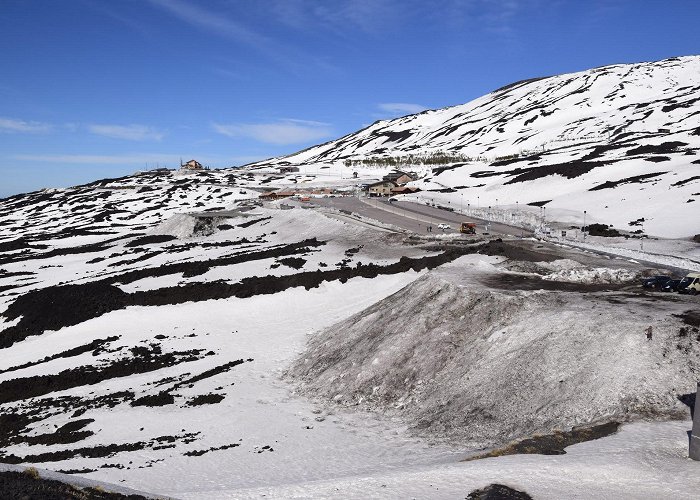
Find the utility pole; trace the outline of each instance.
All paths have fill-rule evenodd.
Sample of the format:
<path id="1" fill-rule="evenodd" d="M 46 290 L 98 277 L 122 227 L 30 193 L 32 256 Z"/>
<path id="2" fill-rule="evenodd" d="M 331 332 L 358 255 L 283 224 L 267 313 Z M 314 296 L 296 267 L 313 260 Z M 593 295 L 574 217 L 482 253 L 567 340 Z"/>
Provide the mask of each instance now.
<path id="1" fill-rule="evenodd" d="M 693 416 L 693 422 L 689 446 L 689 458 L 697 461 L 700 460 L 700 381 L 697 386 L 697 388 Z"/>

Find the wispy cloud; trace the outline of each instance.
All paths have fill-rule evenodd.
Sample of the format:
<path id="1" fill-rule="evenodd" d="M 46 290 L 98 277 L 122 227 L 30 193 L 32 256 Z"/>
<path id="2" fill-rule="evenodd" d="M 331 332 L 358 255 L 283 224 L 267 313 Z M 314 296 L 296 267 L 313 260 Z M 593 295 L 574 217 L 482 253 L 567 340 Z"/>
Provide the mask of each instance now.
<path id="1" fill-rule="evenodd" d="M 389 32 L 396 30 L 423 9 L 424 0 L 325 0 L 321 2 L 314 0 L 269 0 L 265 2 L 266 10 L 279 22 L 294 29 L 305 32 L 323 30 L 331 31 L 334 35 L 347 39 L 354 39 L 356 29 L 371 35 L 385 35 Z"/>
<path id="2" fill-rule="evenodd" d="M 226 78 L 231 80 L 238 81 L 250 81 L 250 75 L 243 72 L 235 71 L 219 67 L 211 68 L 212 73 Z"/>
<path id="3" fill-rule="evenodd" d="M 173 160 L 176 158 L 171 155 L 144 154 L 134 155 L 84 155 L 62 154 L 34 155 L 20 154 L 12 157 L 17 160 L 37 162 L 52 163 L 79 164 L 143 164 L 149 162 Z"/>
<path id="4" fill-rule="evenodd" d="M 517 21 L 517 16 L 524 12 L 533 10 L 541 0 L 441 0 L 444 8 L 434 8 L 432 16 L 440 18 L 440 22 L 446 22 L 455 27 L 471 26 L 489 33 L 503 36 L 507 38 L 511 36 Z M 556 0 L 548 0 L 547 8 L 556 8 Z"/>
<path id="5" fill-rule="evenodd" d="M 46 123 L 31 121 L 27 121 L 0 117 L 0 132 L 11 133 L 44 133 L 49 132 L 53 129 L 52 125 Z"/>
<path id="6" fill-rule="evenodd" d="M 10 157 L 14 160 L 26 162 L 49 163 L 73 165 L 130 165 L 136 168 L 158 164 L 174 168 L 179 166 L 180 157 L 171 153 L 139 153 L 135 154 L 99 155 L 63 154 L 48 154 L 42 155 L 20 154 Z M 263 159 L 270 155 L 242 156 L 211 156 L 188 154 L 187 159 L 193 157 L 202 163 L 214 167 L 223 167 L 241 164 Z"/>
<path id="7" fill-rule="evenodd" d="M 381 103 L 377 105 L 381 111 L 395 115 L 402 115 L 413 114 L 418 113 L 427 109 L 425 106 L 419 104 L 411 103 Z"/>
<path id="8" fill-rule="evenodd" d="M 261 28 L 253 29 L 236 19 L 251 16 L 250 11 L 257 10 L 255 6 L 244 5 L 234 2 L 219 3 L 219 8 L 210 8 L 211 2 L 203 2 L 199 4 L 185 0 L 147 0 L 153 5 L 181 21 L 207 34 L 212 34 L 244 45 L 256 51 L 268 59 L 294 73 L 300 74 L 308 72 L 310 67 L 319 68 L 328 72 L 338 71 L 337 67 L 332 63 L 290 44 L 288 39 L 282 40 L 266 35 Z M 267 4 L 261 2 L 257 9 L 258 17 L 262 16 L 260 23 L 267 21 L 270 16 Z M 243 11 L 236 14 L 235 9 Z"/>
<path id="9" fill-rule="evenodd" d="M 487 2 L 483 13 L 479 19 L 484 22 L 486 30 L 496 34 L 509 35 L 513 34 L 513 27 L 517 16 L 523 7 L 522 3 L 515 0 L 498 0 Z"/>
<path id="10" fill-rule="evenodd" d="M 433 0 L 429 2 L 422 0 L 326 0 L 322 2 L 315 0 L 267 0 L 266 8 L 279 22 L 298 30 L 329 30 L 342 37 L 352 37 L 351 30 L 358 29 L 366 33 L 383 35 L 417 19 L 424 23 L 431 23 L 454 29 L 462 29 L 467 25 L 495 33 L 508 33 L 512 28 L 515 16 L 541 0 Z M 556 0 L 548 0 L 550 4 Z"/>
<path id="11" fill-rule="evenodd" d="M 112 138 L 135 141 L 160 141 L 165 135 L 165 133 L 154 128 L 143 125 L 134 124 L 128 125 L 98 124 L 88 125 L 88 131 L 94 134 Z"/>
<path id="12" fill-rule="evenodd" d="M 278 145 L 297 144 L 327 138 L 333 135 L 331 124 L 313 121 L 292 119 L 284 119 L 273 123 L 253 124 L 212 124 L 212 128 L 217 132 L 228 137 L 247 137 L 261 142 Z"/>
<path id="13" fill-rule="evenodd" d="M 228 38 L 234 38 L 244 43 L 262 48 L 269 44 L 270 40 L 266 37 L 225 16 L 221 13 L 208 10 L 204 8 L 182 0 L 148 0 L 154 5 L 168 12 L 182 21 L 195 26 Z"/>
<path id="14" fill-rule="evenodd" d="M 346 30 L 348 25 L 353 25 L 366 32 L 384 31 L 391 27 L 391 20 L 396 21 L 400 14 L 404 12 L 402 7 L 406 7 L 405 3 L 394 0 L 355 0 L 348 2 L 335 3 L 327 2 L 312 2 L 313 6 L 311 13 L 323 25 L 328 25 Z"/>
<path id="15" fill-rule="evenodd" d="M 127 2 L 83 2 L 84 6 L 102 14 L 121 23 L 142 36 L 146 38 L 152 38 L 155 36 L 152 26 L 147 25 L 145 20 L 136 15 L 126 14 L 124 9 L 119 9 Z"/>

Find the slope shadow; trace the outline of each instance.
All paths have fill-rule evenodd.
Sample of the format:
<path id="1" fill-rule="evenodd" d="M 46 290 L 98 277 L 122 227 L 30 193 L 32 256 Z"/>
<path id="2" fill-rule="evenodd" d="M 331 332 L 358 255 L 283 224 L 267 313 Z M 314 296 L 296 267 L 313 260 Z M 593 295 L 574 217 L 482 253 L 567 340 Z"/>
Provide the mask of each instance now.
<path id="1" fill-rule="evenodd" d="M 696 399 L 696 393 L 694 392 L 677 396 L 677 399 L 684 404 L 689 407 L 690 413 L 690 418 L 694 420 L 694 415 Z"/>

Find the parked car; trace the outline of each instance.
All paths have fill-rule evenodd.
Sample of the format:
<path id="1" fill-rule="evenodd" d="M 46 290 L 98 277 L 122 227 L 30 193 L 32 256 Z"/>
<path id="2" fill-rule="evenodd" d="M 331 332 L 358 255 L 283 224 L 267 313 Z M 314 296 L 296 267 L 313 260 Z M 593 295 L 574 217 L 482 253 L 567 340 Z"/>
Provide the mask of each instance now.
<path id="1" fill-rule="evenodd" d="M 690 273 L 682 279 L 678 287 L 678 291 L 682 294 L 686 294 L 695 295 L 700 294 L 700 273 Z"/>
<path id="2" fill-rule="evenodd" d="M 678 288 L 681 282 L 681 279 L 672 279 L 667 281 L 662 285 L 661 290 L 661 291 L 668 292 L 674 292 L 678 291 Z"/>
<path id="3" fill-rule="evenodd" d="M 661 289 L 666 282 L 672 279 L 670 276 L 657 275 L 659 276 L 653 276 L 649 278 L 644 279 L 642 285 L 645 288 Z"/>
<path id="4" fill-rule="evenodd" d="M 444 230 L 442 231 L 450 229 L 450 225 L 445 223 L 440 223 L 439 225 L 438 223 L 438 228 Z"/>

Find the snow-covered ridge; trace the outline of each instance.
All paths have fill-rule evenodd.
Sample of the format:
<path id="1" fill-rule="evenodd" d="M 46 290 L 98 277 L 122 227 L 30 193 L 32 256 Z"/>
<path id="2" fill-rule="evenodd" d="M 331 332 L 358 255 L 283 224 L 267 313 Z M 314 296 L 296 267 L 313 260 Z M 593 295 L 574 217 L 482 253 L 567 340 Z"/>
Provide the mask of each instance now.
<path id="1" fill-rule="evenodd" d="M 582 226 L 584 209 L 590 222 L 609 224 L 624 230 L 643 230 L 646 234 L 668 237 L 685 237 L 700 233 L 700 220 L 695 202 L 700 198 L 700 56 L 689 56 L 648 63 L 607 66 L 581 72 L 518 82 L 461 105 L 379 122 L 348 136 L 290 155 L 254 164 L 251 168 L 281 165 L 345 164 L 359 170 L 372 159 L 393 157 L 399 167 L 410 169 L 423 158 L 439 152 L 459 160 L 438 168 L 415 185 L 431 192 L 427 197 L 436 202 L 516 210 L 532 203 L 544 204 L 555 221 Z"/>
<path id="2" fill-rule="evenodd" d="M 697 96 L 700 85 L 700 56 L 690 56 L 649 63 L 607 66 L 580 72 L 518 82 L 501 88 L 465 104 L 423 112 L 391 120 L 378 121 L 366 128 L 333 141 L 278 159 L 293 164 L 387 155 L 438 152 L 456 152 L 473 157 L 488 157 L 505 156 L 527 151 L 549 150 L 577 143 L 600 143 L 632 134 L 643 136 L 664 136 L 664 128 L 672 128 L 674 132 L 693 132 L 700 124 L 696 114 L 700 100 Z"/>

